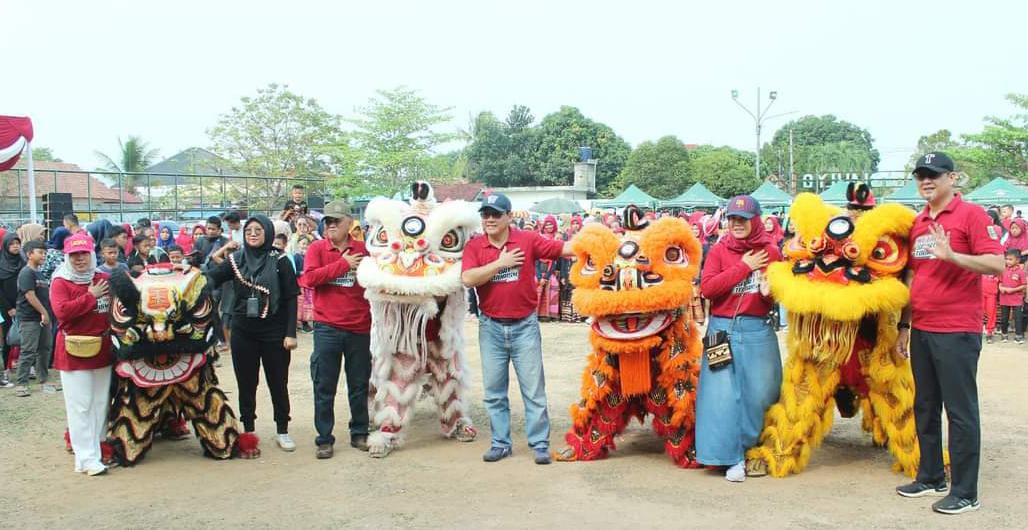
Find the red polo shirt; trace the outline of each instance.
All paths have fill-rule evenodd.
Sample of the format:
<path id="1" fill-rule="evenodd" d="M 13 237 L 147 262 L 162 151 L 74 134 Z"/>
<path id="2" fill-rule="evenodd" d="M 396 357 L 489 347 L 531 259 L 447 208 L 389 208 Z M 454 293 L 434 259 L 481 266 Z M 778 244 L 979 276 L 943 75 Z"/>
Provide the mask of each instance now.
<path id="1" fill-rule="evenodd" d="M 315 321 L 353 333 L 366 334 L 370 332 L 371 322 L 370 306 L 364 295 L 364 288 L 357 282 L 356 273 L 342 257 L 342 253 L 327 238 L 311 243 L 305 256 L 303 273 L 299 278 L 299 283 L 302 287 L 314 289 L 313 303 Z M 348 246 L 352 253 L 364 256 L 369 255 L 363 242 L 350 239 Z"/>
<path id="2" fill-rule="evenodd" d="M 912 311 L 912 328 L 929 332 L 961 332 L 980 333 L 982 329 L 983 307 L 981 301 L 981 275 L 935 258 L 931 253 L 934 243 L 928 228 L 937 223 L 949 233 L 950 245 L 954 252 L 970 255 L 1003 254 L 1004 248 L 999 242 L 1001 234 L 983 208 L 975 204 L 964 202 L 958 193 L 933 220 L 927 206 L 917 215 L 910 237 L 912 245 L 910 266 L 914 274 L 911 291 Z"/>
<path id="3" fill-rule="evenodd" d="M 547 239 L 535 232 L 521 230 L 511 227 L 508 241 L 501 247 L 494 246 L 484 234 L 470 240 L 465 247 L 462 264 L 462 272 L 491 263 L 498 259 L 502 248 L 510 249 L 519 248 L 524 252 L 525 259 L 521 267 L 501 269 L 492 279 L 476 288 L 479 308 L 486 315 L 493 318 L 518 319 L 525 318 L 538 309 L 538 295 L 535 277 L 536 261 L 540 259 L 555 259 L 561 257 L 564 241 Z"/>

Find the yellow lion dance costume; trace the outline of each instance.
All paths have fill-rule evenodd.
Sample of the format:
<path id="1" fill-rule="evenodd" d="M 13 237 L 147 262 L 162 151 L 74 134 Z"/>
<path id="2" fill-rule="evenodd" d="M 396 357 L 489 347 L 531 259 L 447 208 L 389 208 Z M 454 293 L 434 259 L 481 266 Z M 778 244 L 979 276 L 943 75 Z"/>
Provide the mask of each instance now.
<path id="1" fill-rule="evenodd" d="M 818 196 L 807 193 L 797 196 L 790 213 L 797 235 L 787 243 L 784 251 L 787 261 L 772 264 L 767 271 L 773 296 L 788 312 L 787 358 L 779 402 L 768 410 L 759 444 L 746 453 L 750 472 L 758 476 L 766 471 L 778 478 L 803 471 L 815 449 L 831 429 L 836 405 L 843 417 L 853 417 L 858 410 L 863 412 L 862 429 L 872 434 L 875 445 L 886 446 L 895 458 L 894 469 L 914 477 L 920 459 L 913 413 L 914 385 L 908 360 L 895 357 L 899 315 L 909 298 L 909 291 L 899 276 L 909 257 L 908 236 L 916 214 L 898 203 L 876 206 L 854 221 L 839 209 L 824 204 Z"/>
<path id="2" fill-rule="evenodd" d="M 620 237 L 601 224 L 589 224 L 572 240 L 577 259 L 571 270 L 571 280 L 575 288 L 572 300 L 578 312 L 591 318 L 590 340 L 593 349 L 582 377 L 582 399 L 570 408 L 573 426 L 565 438 L 568 445 L 556 454 L 560 461 L 593 460 L 604 458 L 615 446 L 613 437 L 623 431 L 633 416 L 642 422 L 647 414 L 653 415 L 652 428 L 665 442 L 665 451 L 680 467 L 696 467 L 694 446 L 695 398 L 702 346 L 700 334 L 684 309 L 689 303 L 702 249 L 686 222 L 676 218 L 666 218 L 650 223 L 631 205 L 625 212 L 625 234 Z"/>

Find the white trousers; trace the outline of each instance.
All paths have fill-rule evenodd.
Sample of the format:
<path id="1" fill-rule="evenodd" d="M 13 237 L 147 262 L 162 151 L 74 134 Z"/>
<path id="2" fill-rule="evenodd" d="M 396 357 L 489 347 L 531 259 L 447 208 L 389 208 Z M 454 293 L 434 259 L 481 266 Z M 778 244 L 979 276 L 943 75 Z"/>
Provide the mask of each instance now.
<path id="1" fill-rule="evenodd" d="M 110 398 L 111 366 L 90 370 L 60 371 L 71 443 L 74 452 L 76 473 L 102 467 L 100 443 L 106 434 L 106 424 Z"/>

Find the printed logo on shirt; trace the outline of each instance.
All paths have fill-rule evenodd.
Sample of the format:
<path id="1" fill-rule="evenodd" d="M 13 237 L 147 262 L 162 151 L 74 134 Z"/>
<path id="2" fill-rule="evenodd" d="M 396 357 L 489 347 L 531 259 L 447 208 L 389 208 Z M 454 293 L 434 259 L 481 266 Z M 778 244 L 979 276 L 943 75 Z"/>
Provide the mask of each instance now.
<path id="1" fill-rule="evenodd" d="M 999 240 L 999 236 L 1000 237 L 995 225 L 990 225 L 987 227 L 987 231 L 990 238 L 994 240 Z"/>
<path id="2" fill-rule="evenodd" d="M 758 293 L 761 279 L 761 271 L 753 271 L 750 275 L 734 287 L 732 291 L 733 294 L 743 294 Z"/>
<path id="3" fill-rule="evenodd" d="M 517 282 L 519 278 L 520 266 L 513 266 L 504 268 L 497 272 L 490 281 L 492 283 L 508 283 Z"/>
<path id="4" fill-rule="evenodd" d="M 353 287 L 356 283 L 356 275 L 355 271 L 351 270 L 344 274 L 330 281 L 329 284 L 330 285 L 342 287 Z"/>
<path id="5" fill-rule="evenodd" d="M 912 253 L 914 259 L 936 259 L 932 251 L 935 246 L 935 239 L 929 234 L 918 237 L 915 241 Z"/>

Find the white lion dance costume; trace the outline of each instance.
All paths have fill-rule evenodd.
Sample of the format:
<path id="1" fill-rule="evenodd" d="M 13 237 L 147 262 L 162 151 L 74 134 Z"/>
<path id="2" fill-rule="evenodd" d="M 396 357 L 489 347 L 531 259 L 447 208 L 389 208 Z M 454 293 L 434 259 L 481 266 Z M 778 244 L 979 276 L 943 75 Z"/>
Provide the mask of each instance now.
<path id="1" fill-rule="evenodd" d="M 466 397 L 468 371 L 464 355 L 463 324 L 467 301 L 461 279 L 461 257 L 466 242 L 479 220 L 473 208 L 462 200 L 437 204 L 431 188 L 425 181 L 412 184 L 413 195 L 409 203 L 381 198 L 370 201 L 365 213 L 369 228 L 367 243 L 369 254 L 358 267 L 357 276 L 371 305 L 372 325 L 370 345 L 373 362 L 369 397 L 372 419 L 379 429 L 368 437 L 371 457 L 383 457 L 402 444 L 403 431 L 410 423 L 414 405 L 423 388 L 432 395 L 437 406 L 443 436 L 471 442 L 477 434 L 467 413 Z"/>

